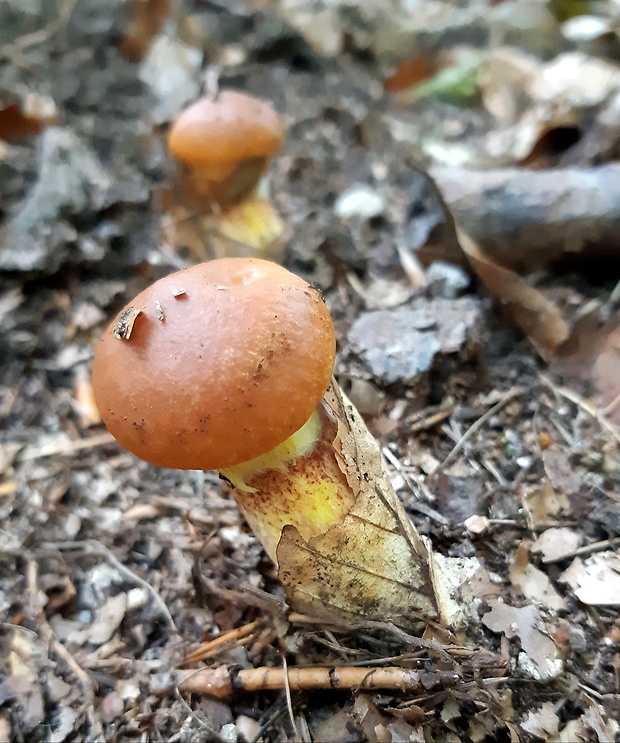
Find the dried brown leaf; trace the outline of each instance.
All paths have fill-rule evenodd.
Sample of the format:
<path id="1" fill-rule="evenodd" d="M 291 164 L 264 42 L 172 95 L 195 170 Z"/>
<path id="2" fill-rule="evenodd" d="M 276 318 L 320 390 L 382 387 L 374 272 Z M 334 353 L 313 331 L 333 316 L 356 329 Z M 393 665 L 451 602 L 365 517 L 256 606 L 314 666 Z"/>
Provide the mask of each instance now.
<path id="1" fill-rule="evenodd" d="M 120 50 L 124 57 L 131 62 L 140 62 L 148 50 L 153 39 L 171 14 L 171 5 L 170 0 L 135 0 L 132 4 L 132 17 L 124 34 L 119 41 Z"/>
<path id="2" fill-rule="evenodd" d="M 550 361 L 556 354 L 559 348 L 569 338 L 569 326 L 559 309 L 542 295 L 540 291 L 528 285 L 525 280 L 512 271 L 501 266 L 484 254 L 475 242 L 462 230 L 457 226 L 458 239 L 474 271 L 483 282 L 490 294 L 505 307 L 513 321 L 525 334 L 545 361 Z"/>
<path id="3" fill-rule="evenodd" d="M 613 322 L 603 329 L 601 348 L 594 365 L 594 374 L 597 386 L 601 399 L 601 404 L 605 409 L 605 413 L 612 422 L 620 427 L 620 313 L 618 313 Z"/>
<path id="4" fill-rule="evenodd" d="M 600 313 L 595 311 L 573 326 L 570 340 L 563 351 L 563 356 L 554 363 L 552 370 L 562 376 L 567 383 L 573 385 L 590 385 L 594 392 L 594 404 L 600 407 L 600 412 L 616 426 L 620 426 L 620 312 L 616 312 L 607 322 L 600 327 Z"/>
<path id="5" fill-rule="evenodd" d="M 529 549 L 530 543 L 524 539 L 518 546 L 515 559 L 511 565 L 509 573 L 512 584 L 521 591 L 526 598 L 555 611 L 567 608 L 566 602 L 559 594 L 545 573 L 529 562 Z"/>
<path id="6" fill-rule="evenodd" d="M 567 451 L 562 447 L 555 445 L 543 450 L 542 454 L 542 458 L 546 474 L 555 489 L 566 495 L 571 495 L 578 492 L 581 484 L 581 479 L 570 463 Z"/>
<path id="7" fill-rule="evenodd" d="M 355 495 L 355 503 L 342 522 L 333 526 L 325 533 L 306 541 L 295 527 L 285 526 L 277 551 L 280 578 L 285 587 L 290 605 L 296 610 L 333 621 L 376 618 L 407 624 L 423 617 L 438 617 L 438 605 L 431 578 L 432 551 L 427 540 L 418 534 L 392 488 L 382 466 L 380 449 L 352 404 L 334 385 L 326 393 L 325 400 L 337 422 L 338 432 L 333 445 L 339 465 Z"/>

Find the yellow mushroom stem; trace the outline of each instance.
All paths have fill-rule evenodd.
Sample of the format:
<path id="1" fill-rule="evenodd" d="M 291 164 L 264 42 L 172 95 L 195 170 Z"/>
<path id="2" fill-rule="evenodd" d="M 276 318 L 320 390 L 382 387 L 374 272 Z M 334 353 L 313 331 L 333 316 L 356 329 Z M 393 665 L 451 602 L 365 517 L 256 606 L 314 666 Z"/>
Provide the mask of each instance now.
<path id="1" fill-rule="evenodd" d="M 341 522 L 354 504 L 355 496 L 348 484 L 337 461 L 333 445 L 337 431 L 337 424 L 327 405 L 323 401 L 307 422 L 287 440 L 269 452 L 248 462 L 222 470 L 221 474 L 234 486 L 233 496 L 248 523 L 270 557 L 277 564 L 276 552 L 284 525 L 295 526 L 306 541 L 325 533 L 330 527 Z"/>
<path id="2" fill-rule="evenodd" d="M 238 243 L 251 249 L 250 255 L 256 255 L 257 251 L 266 257 L 274 259 L 279 258 L 281 247 L 278 242 L 282 236 L 285 228 L 284 224 L 270 201 L 266 198 L 259 196 L 255 190 L 245 200 L 222 213 L 217 220 L 216 231 L 220 238 Z"/>

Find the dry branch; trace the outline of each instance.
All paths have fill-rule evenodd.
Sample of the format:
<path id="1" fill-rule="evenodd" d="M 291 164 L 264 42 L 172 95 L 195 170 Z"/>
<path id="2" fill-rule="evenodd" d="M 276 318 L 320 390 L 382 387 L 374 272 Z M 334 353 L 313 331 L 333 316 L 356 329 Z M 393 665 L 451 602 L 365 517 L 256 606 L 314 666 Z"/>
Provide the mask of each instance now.
<path id="1" fill-rule="evenodd" d="M 271 668 L 267 667 L 242 670 L 236 673 L 224 666 L 213 669 L 209 668 L 196 671 L 180 671 L 179 691 L 192 692 L 222 698 L 230 697 L 235 690 L 242 690 L 247 692 L 281 690 L 287 687 L 292 690 L 329 689 L 388 690 L 411 691 L 422 687 L 422 672 L 397 667 L 390 667 L 370 669 L 365 667 L 345 667 Z M 456 678 L 456 674 L 447 674 L 453 682 Z"/>
<path id="2" fill-rule="evenodd" d="M 502 169 L 487 171 L 474 171 L 456 168 L 437 168 L 430 171 L 457 222 L 478 243 L 485 254 L 507 267 L 519 270 L 535 270 L 576 254 L 582 261 L 604 256 L 620 259 L 620 165 L 608 164 L 599 167 L 533 171 L 525 169 Z"/>

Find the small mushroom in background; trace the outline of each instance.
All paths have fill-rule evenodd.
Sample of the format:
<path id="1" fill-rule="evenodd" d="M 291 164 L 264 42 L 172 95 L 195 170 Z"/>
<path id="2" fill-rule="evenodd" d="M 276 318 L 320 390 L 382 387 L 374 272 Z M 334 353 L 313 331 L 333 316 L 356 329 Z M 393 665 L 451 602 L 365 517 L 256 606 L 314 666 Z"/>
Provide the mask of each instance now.
<path id="1" fill-rule="evenodd" d="M 278 153 L 283 143 L 284 129 L 281 117 L 268 103 L 242 92 L 223 89 L 210 97 L 201 98 L 182 112 L 172 126 L 168 135 L 169 151 L 178 165 L 178 189 L 171 195 L 176 204 L 172 211 L 173 222 L 177 225 L 195 216 L 199 247 L 194 251 L 204 260 L 204 234 L 214 234 L 220 238 L 219 255 L 243 251 L 242 246 L 273 258 L 284 227 L 271 202 L 260 192 L 265 182 L 263 178 L 273 157 Z M 179 244 L 179 234 L 173 236 L 174 243 Z"/>
<path id="2" fill-rule="evenodd" d="M 380 451 L 357 412 L 331 378 L 335 354 L 335 339 L 330 314 L 319 291 L 277 264 L 257 259 L 226 258 L 193 266 L 159 280 L 136 297 L 106 332 L 96 352 L 93 371 L 95 398 L 105 425 L 127 450 L 158 466 L 186 469 L 217 469 L 230 484 L 237 504 L 278 569 L 291 608 L 336 622 L 372 617 L 391 620 L 409 626 L 423 618 L 450 619 L 451 606 L 445 582 L 428 541 L 417 533 L 397 498 L 382 467 Z M 130 310 L 134 319 L 130 336 L 116 332 Z"/>

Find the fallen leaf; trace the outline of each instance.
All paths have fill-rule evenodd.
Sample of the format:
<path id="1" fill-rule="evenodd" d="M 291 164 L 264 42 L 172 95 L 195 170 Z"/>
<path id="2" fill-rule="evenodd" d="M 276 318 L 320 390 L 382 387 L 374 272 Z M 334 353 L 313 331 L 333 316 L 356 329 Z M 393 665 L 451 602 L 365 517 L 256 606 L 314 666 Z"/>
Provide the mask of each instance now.
<path id="1" fill-rule="evenodd" d="M 609 550 L 591 556 L 585 559 L 576 557 L 567 570 L 563 572 L 559 579 L 569 584 L 578 599 L 587 605 L 600 606 L 620 606 L 620 555 L 613 551 Z"/>
<path id="2" fill-rule="evenodd" d="M 594 402 L 604 416 L 616 426 L 620 426 L 620 312 L 616 312 L 609 320 L 599 327 L 600 306 L 594 314 L 575 324 L 569 341 L 561 357 L 554 362 L 551 370 L 563 378 L 567 384 L 589 387 L 593 394 Z"/>
<path id="3" fill-rule="evenodd" d="M 384 85 L 386 92 L 396 92 L 411 87 L 430 77 L 433 72 L 431 62 L 426 55 L 421 55 L 416 57 L 403 60 L 398 64 L 397 70 L 385 79 Z"/>
<path id="4" fill-rule="evenodd" d="M 97 609 L 95 621 L 71 638 L 80 643 L 90 643 L 97 646 L 103 645 L 111 638 L 120 625 L 124 618 L 127 607 L 127 594 L 122 592 L 107 599 L 104 604 Z"/>
<path id="5" fill-rule="evenodd" d="M 42 669 L 47 663 L 42 645 L 35 633 L 15 625 L 6 625 L 7 642 L 2 641 L 0 664 L 0 706 L 8 700 L 16 701 L 21 709 L 20 722 L 26 732 L 33 731 L 45 718 L 45 709 L 41 675 Z"/>
<path id="6" fill-rule="evenodd" d="M 516 556 L 509 569 L 511 583 L 520 590 L 527 599 L 555 611 L 568 608 L 566 602 L 559 594 L 546 574 L 529 562 L 529 549 L 530 543 L 526 540 L 522 540 L 517 549 Z"/>
<path id="7" fill-rule="evenodd" d="M 485 255 L 471 238 L 457 226 L 458 239 L 474 271 L 482 281 L 491 295 L 505 307 L 514 322 L 525 334 L 545 361 L 550 361 L 556 354 L 559 348 L 569 338 L 569 326 L 559 309 L 543 296 L 541 292 L 527 284 L 525 280 L 511 270 L 503 267 Z"/>
<path id="8" fill-rule="evenodd" d="M 600 347 L 594 365 L 594 380 L 600 396 L 600 403 L 604 413 L 613 423 L 620 426 L 620 313 L 617 313 L 613 320 L 602 329 L 600 334 Z"/>
<path id="9" fill-rule="evenodd" d="M 126 31 L 119 41 L 119 48 L 124 57 L 132 62 L 140 62 L 148 50 L 153 39 L 171 13 L 170 0 L 135 0 L 131 5 L 132 17 L 127 26 Z"/>
<path id="10" fill-rule="evenodd" d="M 478 79 L 479 71 L 485 56 L 479 52 L 468 52 L 457 55 L 452 61 L 451 66 L 445 68 L 430 78 L 420 82 L 398 97 L 404 103 L 413 103 L 424 98 L 432 97 L 447 101 L 456 105 L 466 106 L 478 92 Z"/>
<path id="11" fill-rule="evenodd" d="M 581 479 L 571 464 L 566 450 L 556 444 L 543 450 L 542 454 L 542 458 L 546 474 L 555 489 L 567 495 L 571 495 L 578 492 L 581 484 Z"/>
<path id="12" fill-rule="evenodd" d="M 353 717 L 362 729 L 366 740 L 378 743 L 398 743 L 403 740 L 412 743 L 426 743 L 422 727 L 415 728 L 402 719 L 394 719 L 382 713 L 380 709 L 373 703 L 367 695 L 361 694 L 355 700 L 352 713 Z"/>
<path id="13" fill-rule="evenodd" d="M 543 532 L 532 544 L 530 551 L 541 554 L 543 563 L 552 563 L 560 561 L 570 554 L 582 544 L 583 536 L 581 532 L 567 527 L 551 527 Z"/>
<path id="14" fill-rule="evenodd" d="M 19 142 L 25 138 L 39 134 L 45 128 L 55 123 L 58 115 L 56 104 L 52 98 L 32 92 L 26 94 L 20 103 L 14 103 L 0 110 L 0 140 L 12 142 Z"/>
<path id="15" fill-rule="evenodd" d="M 394 492 L 382 466 L 380 449 L 354 407 L 334 385 L 327 392 L 324 399 L 337 423 L 338 429 L 333 444 L 339 466 L 355 496 L 354 504 L 343 520 L 317 536 L 306 541 L 297 528 L 290 525 L 284 527 L 277 549 L 279 577 L 285 588 L 290 606 L 298 611 L 333 621 L 375 618 L 409 624 L 423 617 L 436 617 L 439 611 L 431 577 L 432 550 L 427 539 L 419 535 Z"/>
<path id="16" fill-rule="evenodd" d="M 536 606 L 532 605 L 517 607 L 510 606 L 499 600 L 492 605 L 491 611 L 485 614 L 481 621 L 486 627 L 495 632 L 502 632 L 509 638 L 518 637 L 523 651 L 519 658 L 520 665 L 534 677 L 540 680 L 545 680 L 556 678 L 562 671 L 563 665 L 554 642 L 546 631 L 542 629 L 544 625 L 540 612 Z"/>
<path id="17" fill-rule="evenodd" d="M 588 733 L 593 732 L 598 743 L 614 743 L 617 734 L 620 727 L 617 721 L 612 719 L 604 719 L 608 716 L 602 705 L 593 704 L 578 718 L 570 721 L 552 739 L 554 743 L 570 743 L 592 741 L 592 736 Z"/>
<path id="18" fill-rule="evenodd" d="M 620 730 L 620 725 L 617 720 L 609 719 L 603 707 L 597 704 L 592 704 L 582 717 L 586 724 L 597 736 L 599 743 L 614 743 L 619 730 Z"/>
<path id="19" fill-rule="evenodd" d="M 440 553 L 432 553 L 431 572 L 435 592 L 443 620 L 452 627 L 461 627 L 469 623 L 475 624 L 478 620 L 478 611 L 479 599 L 484 595 L 488 595 L 488 589 L 490 582 L 489 574 L 476 557 L 464 558 L 446 557 Z"/>
<path id="20" fill-rule="evenodd" d="M 530 711 L 525 721 L 521 723 L 521 727 L 525 732 L 543 739 L 545 741 L 556 738 L 559 728 L 560 719 L 554 711 L 554 704 L 551 702 L 545 702 L 540 708 L 535 711 Z"/>
<path id="21" fill-rule="evenodd" d="M 70 707 L 65 705 L 59 707 L 58 711 L 53 719 L 52 729 L 47 740 L 48 743 L 63 743 L 75 729 L 77 718 L 76 712 Z"/>

